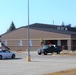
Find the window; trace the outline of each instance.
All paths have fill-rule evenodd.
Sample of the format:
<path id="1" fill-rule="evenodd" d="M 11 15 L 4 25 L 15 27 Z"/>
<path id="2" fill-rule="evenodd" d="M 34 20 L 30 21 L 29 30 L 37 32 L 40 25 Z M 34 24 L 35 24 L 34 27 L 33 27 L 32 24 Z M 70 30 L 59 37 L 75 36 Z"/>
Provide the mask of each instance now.
<path id="1" fill-rule="evenodd" d="M 22 46 L 22 40 L 19 40 L 18 45 L 21 46 Z"/>
<path id="2" fill-rule="evenodd" d="M 61 30 L 64 30 L 64 27 L 61 27 Z"/>
<path id="3" fill-rule="evenodd" d="M 65 30 L 68 30 L 66 27 Z"/>
<path id="4" fill-rule="evenodd" d="M 0 41 L 0 48 L 2 46 Z"/>
<path id="5" fill-rule="evenodd" d="M 5 40 L 4 44 L 6 47 L 8 43 L 7 40 Z"/>
<path id="6" fill-rule="evenodd" d="M 60 27 L 57 27 L 57 30 L 60 30 Z"/>

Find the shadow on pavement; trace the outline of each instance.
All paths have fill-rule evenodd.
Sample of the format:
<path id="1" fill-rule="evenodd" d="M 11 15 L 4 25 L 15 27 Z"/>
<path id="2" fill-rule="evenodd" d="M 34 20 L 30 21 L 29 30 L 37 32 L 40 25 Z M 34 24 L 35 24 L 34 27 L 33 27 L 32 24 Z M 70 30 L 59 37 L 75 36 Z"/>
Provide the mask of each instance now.
<path id="1" fill-rule="evenodd" d="M 0 59 L 1 60 L 19 60 L 23 58 L 13 58 L 15 59 L 9 58 L 5 58 L 7 59 Z"/>

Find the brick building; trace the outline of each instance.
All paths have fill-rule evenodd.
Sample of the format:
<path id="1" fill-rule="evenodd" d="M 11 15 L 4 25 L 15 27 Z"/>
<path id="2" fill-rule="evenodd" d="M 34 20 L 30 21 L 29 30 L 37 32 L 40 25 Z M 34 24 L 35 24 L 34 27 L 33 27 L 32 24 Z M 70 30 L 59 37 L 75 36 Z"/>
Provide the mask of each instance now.
<path id="1" fill-rule="evenodd" d="M 30 39 L 32 42 L 31 51 L 33 49 L 37 50 L 36 49 L 40 47 L 40 39 L 43 39 L 46 43 L 46 45 L 49 40 L 52 44 L 54 44 L 58 46 L 64 46 L 64 49 L 67 50 L 76 50 L 76 31 L 75 33 L 76 28 L 72 27 L 63 26 L 61 25 L 62 26 L 54 25 L 44 24 L 38 23 L 34 23 L 36 24 L 32 24 L 29 26 L 30 28 Z M 23 50 L 27 49 L 27 44 L 28 46 L 27 42 L 28 38 L 27 40 L 28 36 L 27 38 L 28 29 L 27 31 L 28 27 L 28 26 L 23 26 L 19 28 L 17 28 L 17 29 L 7 33 L 5 33 L 1 35 L 2 37 L 1 38 L 3 43 L 7 46 L 13 50 Z"/>

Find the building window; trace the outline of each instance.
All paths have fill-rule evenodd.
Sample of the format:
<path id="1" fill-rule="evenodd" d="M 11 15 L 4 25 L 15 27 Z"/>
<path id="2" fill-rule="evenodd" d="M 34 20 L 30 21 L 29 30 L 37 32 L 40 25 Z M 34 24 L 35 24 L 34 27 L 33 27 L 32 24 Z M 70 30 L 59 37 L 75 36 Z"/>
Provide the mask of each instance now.
<path id="1" fill-rule="evenodd" d="M 7 40 L 5 40 L 4 43 L 5 46 L 9 45 L 8 44 Z"/>
<path id="2" fill-rule="evenodd" d="M 32 46 L 32 40 L 29 40 L 29 46 Z"/>
<path id="3" fill-rule="evenodd" d="M 68 30 L 66 27 L 65 30 Z"/>
<path id="4" fill-rule="evenodd" d="M 57 27 L 57 30 L 60 30 L 60 27 Z"/>
<path id="5" fill-rule="evenodd" d="M 64 27 L 57 27 L 57 30 L 64 30 Z"/>
<path id="6" fill-rule="evenodd" d="M 1 42 L 0 43 L 0 47 L 2 47 Z"/>
<path id="7" fill-rule="evenodd" d="M 22 40 L 19 40 L 18 45 L 21 46 L 22 46 Z"/>
<path id="8" fill-rule="evenodd" d="M 61 27 L 61 30 L 64 30 L 64 27 Z"/>

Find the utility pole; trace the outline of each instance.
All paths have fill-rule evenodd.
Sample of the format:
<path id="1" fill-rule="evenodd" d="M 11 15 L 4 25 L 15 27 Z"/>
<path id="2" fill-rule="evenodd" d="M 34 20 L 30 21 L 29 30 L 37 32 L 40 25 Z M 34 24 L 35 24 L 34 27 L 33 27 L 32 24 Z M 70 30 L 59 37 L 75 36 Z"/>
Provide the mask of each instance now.
<path id="1" fill-rule="evenodd" d="M 28 52 L 27 61 L 30 62 L 31 61 L 30 50 L 30 33 L 29 22 L 29 0 L 28 1 Z"/>

